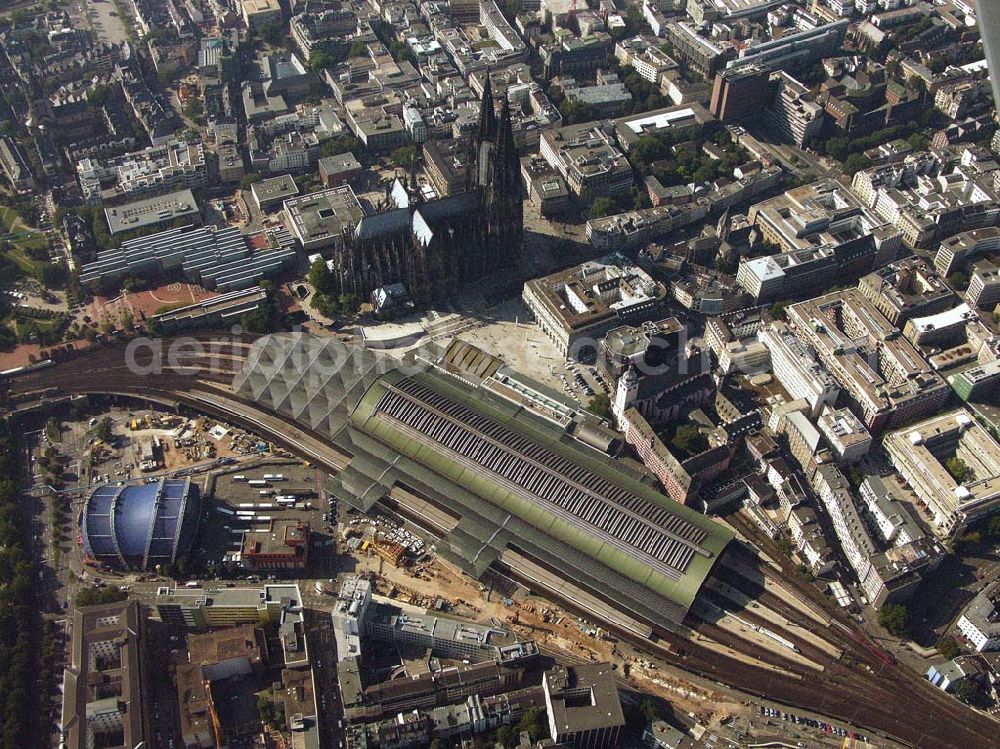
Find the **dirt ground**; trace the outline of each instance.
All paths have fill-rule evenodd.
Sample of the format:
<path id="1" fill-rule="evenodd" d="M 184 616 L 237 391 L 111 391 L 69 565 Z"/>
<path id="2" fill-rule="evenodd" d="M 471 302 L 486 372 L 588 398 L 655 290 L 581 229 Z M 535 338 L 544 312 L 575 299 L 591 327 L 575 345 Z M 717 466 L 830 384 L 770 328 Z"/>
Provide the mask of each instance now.
<path id="1" fill-rule="evenodd" d="M 44 354 L 51 350 L 54 346 L 42 346 L 35 344 L 21 344 L 8 351 L 0 352 L 0 371 L 27 365 L 35 361 L 45 358 Z M 62 347 L 71 346 L 80 351 L 90 346 L 90 342 L 82 339 L 68 344 L 58 344 Z"/>
<path id="2" fill-rule="evenodd" d="M 689 682 L 673 678 L 646 658 L 619 642 L 587 634 L 598 625 L 585 623 L 540 596 L 524 594 L 520 589 L 507 604 L 502 594 L 493 591 L 487 601 L 488 591 L 480 590 L 480 584 L 454 569 L 438 558 L 410 569 L 397 568 L 375 556 L 354 555 L 357 573 L 371 572 L 376 575 L 376 594 L 429 609 L 439 596 L 452 605 L 452 614 L 484 623 L 498 624 L 524 637 L 535 639 L 543 649 L 562 652 L 570 657 L 615 664 L 620 675 L 628 665 L 630 682 L 637 688 L 668 700 L 679 712 L 692 713 L 704 724 L 715 727 L 724 719 L 732 715 L 747 716 L 747 707 L 718 693 L 707 691 Z"/>

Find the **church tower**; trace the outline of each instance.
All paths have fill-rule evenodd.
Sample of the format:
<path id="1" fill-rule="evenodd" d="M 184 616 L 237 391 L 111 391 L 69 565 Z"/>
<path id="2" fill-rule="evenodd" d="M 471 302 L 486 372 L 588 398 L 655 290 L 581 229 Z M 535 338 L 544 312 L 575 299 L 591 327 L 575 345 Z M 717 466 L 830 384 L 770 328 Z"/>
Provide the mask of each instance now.
<path id="1" fill-rule="evenodd" d="M 501 256 L 496 259 L 499 267 L 516 267 L 520 266 L 523 237 L 523 190 L 519 156 L 514 138 L 512 118 L 509 99 L 505 95 L 500 120 L 496 146 L 491 159 L 491 178 L 486 187 L 487 210 L 492 229 L 498 236 L 497 249 Z"/>

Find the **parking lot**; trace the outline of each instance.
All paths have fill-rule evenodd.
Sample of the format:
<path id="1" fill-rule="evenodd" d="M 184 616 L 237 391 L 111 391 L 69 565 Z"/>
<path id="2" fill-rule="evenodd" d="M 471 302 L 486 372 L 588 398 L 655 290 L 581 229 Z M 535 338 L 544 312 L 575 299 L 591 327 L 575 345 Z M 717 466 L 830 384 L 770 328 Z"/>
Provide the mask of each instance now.
<path id="1" fill-rule="evenodd" d="M 772 726 L 775 731 L 785 733 L 794 729 L 802 732 L 792 734 L 796 738 L 803 738 L 809 741 L 798 741 L 799 747 L 814 746 L 817 739 L 824 741 L 835 741 L 839 745 L 845 738 L 852 738 L 864 743 L 869 743 L 867 736 L 825 721 L 760 704 L 758 708 L 758 714 L 763 720 L 764 725 L 757 724 L 758 732 Z"/>
<path id="2" fill-rule="evenodd" d="M 274 520 L 297 520 L 309 525 L 312 540 L 307 571 L 295 571 L 295 577 L 328 577 L 333 555 L 336 551 L 336 535 L 334 526 L 330 524 L 328 503 L 322 485 L 325 473 L 301 461 L 264 458 L 258 461 L 244 463 L 212 474 L 206 483 L 205 510 L 199 534 L 201 541 L 197 546 L 198 561 L 206 565 L 228 565 L 237 570 L 236 557 L 242 546 L 245 532 L 268 527 Z"/>

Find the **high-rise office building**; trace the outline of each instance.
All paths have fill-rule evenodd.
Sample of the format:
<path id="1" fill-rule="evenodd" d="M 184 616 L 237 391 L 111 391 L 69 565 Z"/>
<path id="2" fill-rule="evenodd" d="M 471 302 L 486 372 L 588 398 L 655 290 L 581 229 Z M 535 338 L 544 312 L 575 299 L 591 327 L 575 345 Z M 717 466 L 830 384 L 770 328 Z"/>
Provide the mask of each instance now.
<path id="1" fill-rule="evenodd" d="M 977 0 L 976 7 L 977 18 L 989 71 L 995 107 L 1000 108 L 1000 0 Z"/>

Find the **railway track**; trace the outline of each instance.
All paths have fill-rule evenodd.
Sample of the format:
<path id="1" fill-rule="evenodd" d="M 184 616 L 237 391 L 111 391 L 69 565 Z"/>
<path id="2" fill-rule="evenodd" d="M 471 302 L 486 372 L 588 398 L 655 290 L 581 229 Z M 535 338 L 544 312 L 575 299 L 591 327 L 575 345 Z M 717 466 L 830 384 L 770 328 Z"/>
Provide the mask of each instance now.
<path id="1" fill-rule="evenodd" d="M 823 673 L 789 662 L 787 675 L 729 657 L 661 627 L 654 627 L 654 642 L 618 632 L 626 641 L 679 669 L 756 696 L 891 736 L 895 740 L 923 749 L 997 747 L 998 726 L 988 718 L 971 711 L 901 666 L 889 664 L 860 645 L 848 627 L 833 625 L 824 629 L 823 637 L 849 654 L 850 662 L 811 650 L 808 655 L 827 667 Z M 232 374 L 242 361 L 238 354 L 221 358 L 229 364 L 219 368 L 219 357 L 195 354 L 154 377 L 138 375 L 125 364 L 123 346 L 84 353 L 72 360 L 39 370 L 8 383 L 13 403 L 41 394 L 113 393 L 180 404 L 231 421 L 337 472 L 351 460 L 309 429 L 237 397 L 231 389 Z M 751 580 L 739 580 L 717 565 L 716 575 L 745 593 L 759 596 L 759 601 L 799 626 L 815 631 L 817 622 Z M 766 662 L 773 654 L 711 624 L 692 620 L 689 625 L 713 640 Z M 792 589 L 834 623 L 841 617 L 815 598 L 818 594 L 764 566 L 757 566 L 755 574 Z M 242 342 L 236 348 L 245 353 L 249 344 Z"/>

